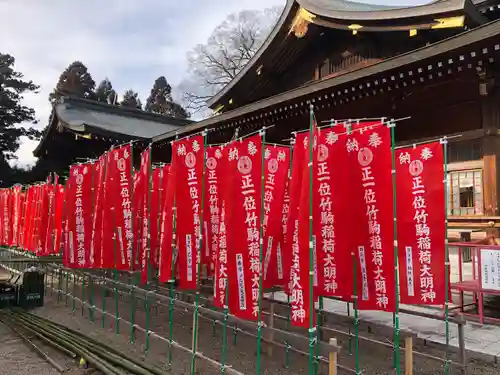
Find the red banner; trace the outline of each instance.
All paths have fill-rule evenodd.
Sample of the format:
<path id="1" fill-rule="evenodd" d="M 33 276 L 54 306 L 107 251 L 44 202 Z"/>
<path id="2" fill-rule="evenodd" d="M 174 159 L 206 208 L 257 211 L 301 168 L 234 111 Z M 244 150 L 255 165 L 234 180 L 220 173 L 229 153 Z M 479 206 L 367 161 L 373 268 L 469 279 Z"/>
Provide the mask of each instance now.
<path id="1" fill-rule="evenodd" d="M 46 255 L 53 254 L 54 242 L 53 243 L 54 236 L 55 203 L 56 195 L 56 191 L 58 179 L 57 175 L 54 176 L 54 182 L 48 180 L 46 187 L 47 191 L 46 200 L 46 204 L 43 212 L 46 216 L 46 224 L 44 224 L 45 228 L 41 232 L 43 240 L 41 254 Z"/>
<path id="2" fill-rule="evenodd" d="M 194 290 L 197 286 L 197 280 L 198 264 L 200 260 L 198 256 L 201 251 L 202 241 L 201 236 L 201 210 L 202 180 L 204 156 L 204 136 L 195 136 L 182 140 L 173 143 L 173 158 L 172 163 L 175 169 L 175 197 L 177 209 L 177 231 L 179 250 L 178 256 L 179 288 L 186 290 Z"/>
<path id="3" fill-rule="evenodd" d="M 141 177 L 142 175 L 139 170 L 134 170 L 133 177 L 133 212 L 135 213 L 133 219 L 133 256 L 134 260 L 133 269 L 135 270 L 140 269 L 140 255 L 141 241 L 140 241 L 142 230 L 142 206 L 145 193 L 144 194 L 145 184 Z"/>
<path id="4" fill-rule="evenodd" d="M 313 280 L 313 284 L 315 287 L 317 282 L 316 261 L 316 257 L 313 251 L 312 258 L 311 253 L 314 249 L 313 244 L 310 238 L 310 201 L 312 197 L 310 195 L 310 172 L 308 162 L 310 160 L 309 149 L 310 151 L 309 133 L 305 133 L 303 138 L 300 142 L 297 136 L 295 149 L 302 148 L 303 152 L 303 162 L 301 171 L 302 177 L 300 180 L 300 191 L 295 194 L 299 194 L 299 205 L 297 211 L 297 215 L 293 223 L 292 238 L 292 265 L 290 273 L 290 284 L 291 322 L 292 326 L 297 326 L 307 328 L 315 321 L 315 312 L 311 310 L 311 301 L 314 297 L 314 291 L 311 296 L 311 280 L 310 273 L 312 268 L 314 273 Z M 316 164 L 313 158 L 313 171 Z M 316 144 L 317 134 L 316 132 L 314 138 Z M 292 184 L 295 183 L 292 176 Z M 313 264 L 311 265 L 311 257 Z"/>
<path id="5" fill-rule="evenodd" d="M 20 234 L 21 238 L 21 246 L 24 250 L 28 250 L 28 243 L 30 228 L 32 203 L 35 186 L 31 185 L 33 186 L 29 186 L 25 194 L 23 213 L 22 226 L 22 230 Z"/>
<path id="6" fill-rule="evenodd" d="M 173 280 L 175 275 L 172 274 L 173 267 L 172 263 L 173 257 L 173 230 L 175 187 L 175 178 L 173 166 L 165 165 L 164 175 L 168 176 L 165 180 L 163 186 L 165 190 L 165 196 L 162 203 L 161 222 L 160 245 L 159 274 L 159 282 L 167 282 Z"/>
<path id="7" fill-rule="evenodd" d="M 50 181 L 50 175 L 46 183 L 42 185 L 41 190 L 41 194 L 39 203 L 38 208 L 38 214 L 37 237 L 37 255 L 40 256 L 46 255 L 46 246 L 47 234 L 49 223 L 49 205 L 50 193 L 52 185 Z"/>
<path id="8" fill-rule="evenodd" d="M 282 258 L 282 266 L 281 273 L 278 269 L 278 281 L 275 281 L 277 285 L 282 287 L 287 291 L 287 285 L 290 279 L 289 277 L 291 264 L 291 254 L 287 255 L 286 250 L 287 249 L 286 245 L 289 240 L 288 235 L 288 221 L 290 209 L 290 196 L 289 192 L 290 188 L 290 183 L 291 171 L 289 167 L 287 174 L 287 179 L 285 183 L 285 188 L 282 207 L 281 212 L 281 233 L 278 244 L 277 249 L 277 257 Z"/>
<path id="9" fill-rule="evenodd" d="M 313 208 L 313 219 L 314 245 L 316 249 L 318 268 L 318 293 L 323 296 L 335 296 L 350 300 L 353 293 L 353 285 L 352 258 L 349 240 L 352 235 L 352 228 L 354 224 L 349 221 L 351 200 L 350 195 L 351 184 L 344 182 L 349 181 L 349 159 L 345 149 L 347 137 L 343 134 L 345 129 L 332 127 L 320 130 L 318 136 L 318 145 L 314 156 L 316 164 L 314 170 L 313 191 L 315 192 Z"/>
<path id="10" fill-rule="evenodd" d="M 232 183 L 232 178 L 228 174 L 229 170 L 228 159 L 228 147 L 219 149 L 220 152 L 215 151 L 215 158 L 216 166 L 215 170 L 218 172 L 217 197 L 218 198 L 217 207 L 220 205 L 220 212 L 218 229 L 216 221 L 212 222 L 213 230 L 212 230 L 214 242 L 212 242 L 212 251 L 215 251 L 214 292 L 214 298 L 213 302 L 214 306 L 221 308 L 227 305 L 227 290 L 228 268 L 228 237 L 226 207 L 226 201 L 232 198 L 232 189 L 228 188 L 228 184 Z"/>
<path id="11" fill-rule="evenodd" d="M 112 151 L 112 161 L 110 164 L 110 173 L 115 185 L 113 190 L 117 193 L 114 195 L 115 203 L 115 230 L 116 246 L 115 269 L 120 270 L 127 270 L 131 269 L 132 263 L 133 238 L 132 219 L 132 162 L 131 158 L 132 152 L 132 146 L 128 144 Z"/>
<path id="12" fill-rule="evenodd" d="M 245 139 L 240 142 L 234 142 L 228 146 L 228 168 L 224 173 L 232 177 L 230 184 L 231 194 L 224 200 L 227 218 L 227 223 L 231 223 L 231 229 L 227 231 L 228 245 L 228 257 L 229 309 L 235 315 L 241 318 L 251 320 L 257 320 L 258 314 L 260 271 L 260 235 L 259 231 L 261 220 L 261 197 L 262 159 L 262 140 L 260 134 Z"/>
<path id="13" fill-rule="evenodd" d="M 161 207 L 161 200 L 163 193 L 162 185 L 163 175 L 163 170 L 160 166 L 152 170 L 152 176 L 149 214 L 150 220 L 150 262 L 151 266 L 156 268 L 158 265 L 159 244 L 160 236 L 160 232 L 161 218 L 160 213 Z"/>
<path id="14" fill-rule="evenodd" d="M 19 241 L 21 230 L 21 226 L 20 228 L 21 223 L 22 207 L 22 199 L 21 186 L 17 185 L 12 188 L 12 236 L 10 245 L 15 247 L 19 245 Z"/>
<path id="15" fill-rule="evenodd" d="M 221 163 L 218 162 L 222 157 L 222 147 L 218 146 L 215 146 L 206 148 L 205 194 L 204 225 L 204 245 L 202 251 L 202 266 L 206 266 L 206 275 L 210 276 L 214 274 L 214 269 L 218 252 L 218 240 L 221 216 L 221 202 L 219 190 L 220 168 Z"/>
<path id="16" fill-rule="evenodd" d="M 291 270 L 293 262 L 293 255 L 294 237 L 297 241 L 296 233 L 298 214 L 302 184 L 303 171 L 307 164 L 306 156 L 307 138 L 307 133 L 304 132 L 296 135 L 293 151 L 291 178 L 289 181 L 288 192 L 290 199 L 288 216 L 286 222 L 287 227 L 285 241 L 285 248 L 283 260 L 284 268 L 285 290 L 290 296 L 291 274 Z"/>
<path id="17" fill-rule="evenodd" d="M 57 187 L 55 208 L 54 229 L 54 243 L 53 254 L 58 254 L 63 246 L 61 246 L 62 240 L 63 227 L 64 213 L 64 208 L 66 204 L 65 201 L 65 189 L 63 185 L 58 185 Z"/>
<path id="18" fill-rule="evenodd" d="M 101 268 L 102 240 L 102 226 L 103 210 L 104 188 L 105 165 L 106 153 L 99 158 L 96 164 L 93 182 L 94 194 L 94 212 L 92 224 L 92 229 L 90 253 L 90 262 L 92 267 Z"/>
<path id="19" fill-rule="evenodd" d="M 282 285 L 284 276 L 283 271 L 283 259 L 280 245 L 279 244 L 282 234 L 282 213 L 286 183 L 288 175 L 290 160 L 290 148 L 283 146 L 265 146 L 264 193 L 264 241 L 263 250 L 264 254 L 263 277 L 263 282 L 264 288 L 270 288 L 276 285 Z"/>
<path id="20" fill-rule="evenodd" d="M 352 129 L 346 140 L 345 149 L 349 157 L 351 204 L 351 216 L 357 220 L 356 236 L 352 236 L 352 247 L 357 250 L 357 286 L 358 308 L 364 310 L 379 310 L 395 312 L 394 242 L 394 226 L 392 176 L 392 161 L 390 131 L 387 127 L 378 123 L 362 123 Z"/>
<path id="21" fill-rule="evenodd" d="M 442 145 L 437 142 L 400 149 L 396 151 L 397 205 L 397 220 L 399 259 L 400 293 L 400 302 L 405 304 L 428 305 L 444 305 L 445 301 L 445 218 L 444 185 L 443 181 L 444 171 L 443 166 L 444 162 Z"/>
<path id="22" fill-rule="evenodd" d="M 115 266 L 115 254 L 116 250 L 115 245 L 115 217 L 114 206 L 117 192 L 115 189 L 115 185 L 113 177 L 113 172 L 111 152 L 109 152 L 103 155 L 105 164 L 104 193 L 102 209 L 101 232 L 101 268 L 106 269 L 113 269 Z"/>
<path id="23" fill-rule="evenodd" d="M 0 217 L 2 230 L 1 228 L 1 243 L 8 246 L 11 242 L 12 236 L 11 209 L 11 189 L 0 189 L 1 216 Z"/>
<path id="24" fill-rule="evenodd" d="M 93 205 L 92 188 L 92 182 L 94 169 L 94 164 L 89 164 L 74 165 L 70 167 L 70 173 L 67 183 L 68 187 L 67 204 L 67 230 L 66 234 L 67 240 L 64 248 L 63 261 L 65 266 L 72 268 L 88 268 L 91 266 L 90 261 L 90 249 L 92 222 Z"/>

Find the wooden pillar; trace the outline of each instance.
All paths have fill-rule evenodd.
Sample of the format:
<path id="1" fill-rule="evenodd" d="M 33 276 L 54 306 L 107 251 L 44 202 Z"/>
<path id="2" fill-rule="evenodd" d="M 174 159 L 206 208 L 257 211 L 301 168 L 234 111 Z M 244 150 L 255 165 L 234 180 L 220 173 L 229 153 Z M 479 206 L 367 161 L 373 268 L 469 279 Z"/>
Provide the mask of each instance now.
<path id="1" fill-rule="evenodd" d="M 492 93 L 487 96 L 483 96 L 481 102 L 482 128 L 484 131 L 484 135 L 482 144 L 483 148 L 483 160 L 484 164 L 483 173 L 483 187 L 484 209 L 484 215 L 489 216 L 500 216 L 500 210 L 499 201 L 500 195 L 500 103 L 500 95 Z"/>
<path id="2" fill-rule="evenodd" d="M 328 375 L 337 375 L 338 371 L 338 356 L 337 352 L 330 352 L 329 355 L 329 370 Z M 329 340 L 329 344 L 337 346 L 337 342 L 336 338 L 330 338 Z"/>

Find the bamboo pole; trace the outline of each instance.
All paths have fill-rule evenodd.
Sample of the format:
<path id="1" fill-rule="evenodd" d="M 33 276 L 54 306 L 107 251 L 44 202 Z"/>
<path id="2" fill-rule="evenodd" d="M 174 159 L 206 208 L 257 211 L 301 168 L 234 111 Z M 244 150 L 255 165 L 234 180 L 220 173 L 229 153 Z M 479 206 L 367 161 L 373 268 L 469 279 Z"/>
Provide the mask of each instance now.
<path id="1" fill-rule="evenodd" d="M 152 178 L 152 147 L 150 144 L 148 154 L 148 180 L 146 193 L 147 215 L 148 234 L 147 239 L 147 250 L 144 256 L 146 256 L 146 262 L 144 263 L 147 268 L 147 281 L 146 286 L 147 290 L 150 290 L 151 270 L 151 261 L 150 257 L 151 247 L 151 214 L 150 216 L 151 208 L 151 200 Z M 145 297 L 145 302 L 144 306 L 145 310 L 145 353 L 147 356 L 149 349 L 149 336 L 150 310 L 149 299 L 148 297 L 149 293 L 147 293 Z"/>
<path id="2" fill-rule="evenodd" d="M 89 311 L 90 319 L 93 324 L 94 321 L 94 294 L 93 281 L 92 277 L 89 277 L 89 302 L 90 306 Z M 92 204 L 92 216 L 93 218 L 95 214 L 96 216 L 95 203 L 95 194 L 94 181 L 95 166 L 93 166 L 92 171 L 92 177 L 91 190 L 92 196 L 91 200 Z M 94 265 L 92 261 L 92 263 L 92 268 Z"/>
<path id="3" fill-rule="evenodd" d="M 290 157 L 288 175 L 288 195 L 290 191 L 289 189 L 292 173 L 293 147 L 296 141 L 296 138 L 290 138 Z M 285 341 L 285 368 L 289 369 L 290 357 L 290 346 L 288 341 Z M 291 313 L 290 296 L 291 295 L 287 294 L 287 303 L 288 307 L 287 322 L 286 326 L 289 331 L 291 327 Z M 289 282 L 290 280 L 286 281 L 284 282 Z M 291 235 L 287 233 L 288 236 Z M 290 203 L 289 206 L 290 208 Z M 287 224 L 288 226 L 288 221 Z"/>
<path id="4" fill-rule="evenodd" d="M 445 367 L 445 375 L 449 374 L 449 303 L 449 271 L 450 273 L 449 264 L 449 251 L 447 233 L 448 235 L 448 222 L 447 218 L 448 212 L 448 181 L 447 177 L 448 171 L 447 164 L 448 160 L 447 155 L 447 149 L 448 141 L 446 137 L 444 137 L 441 142 L 443 146 L 443 150 L 444 164 L 443 168 L 444 172 L 443 181 L 444 185 L 445 223 L 444 221 L 445 229 Z"/>
<path id="5" fill-rule="evenodd" d="M 176 201 L 175 196 L 174 198 L 172 212 L 172 218 L 165 217 L 167 218 L 164 220 L 173 220 L 173 225 L 172 242 L 171 246 L 172 248 L 171 271 L 171 279 L 169 285 L 169 341 L 168 362 L 168 366 L 171 367 L 172 365 L 172 360 L 173 326 L 173 315 L 175 295 L 174 285 L 175 281 L 175 262 L 176 240 L 176 226 L 177 222 Z M 170 177 L 169 179 L 169 183 L 176 183 Z"/>
<path id="6" fill-rule="evenodd" d="M 229 287 L 228 282 L 226 277 L 225 294 L 225 299 L 223 311 L 224 315 L 223 320 L 223 332 L 221 360 L 221 373 L 224 374 L 226 369 L 227 340 L 228 317 L 229 313 L 228 305 Z M 226 226 L 225 211 L 225 201 L 222 202 L 221 217 L 222 223 Z M 227 237 L 227 225 L 225 233 Z M 226 258 L 227 256 L 227 247 L 226 249 Z"/>
<path id="7" fill-rule="evenodd" d="M 113 259 L 114 259 L 113 263 L 114 267 L 113 272 L 113 277 L 115 281 L 118 281 L 118 271 L 116 267 L 117 253 L 117 238 L 118 234 L 117 225 L 117 217 L 116 208 L 114 203 L 111 208 L 112 212 L 113 228 L 114 233 L 113 240 Z M 117 287 L 115 283 L 115 334 L 118 335 L 120 330 L 119 319 L 120 321 L 119 312 L 119 295 Z M 110 158 L 109 155 L 108 153 L 108 158 Z"/>
<path id="8" fill-rule="evenodd" d="M 106 201 L 107 191 L 107 177 L 108 169 L 107 167 L 108 155 L 105 154 L 103 165 L 104 171 L 102 172 L 104 176 L 103 177 L 103 193 L 102 195 L 103 201 L 101 206 L 102 212 L 100 229 L 101 231 L 101 239 L 100 248 L 97 250 L 100 252 L 101 268 L 102 266 L 102 259 L 104 251 L 103 240 L 104 242 L 104 230 L 103 226 L 105 214 L 104 216 L 104 202 Z M 106 302 L 106 290 L 101 290 L 101 310 L 105 312 Z M 101 316 L 101 327 L 104 328 L 105 326 L 105 318 L 106 314 L 102 313 Z M 107 276 L 103 276 L 103 280 Z"/>
<path id="9" fill-rule="evenodd" d="M 130 292 L 130 318 L 131 322 L 130 327 L 130 342 L 133 343 L 135 342 L 135 305 L 136 300 L 135 295 L 135 287 L 137 284 L 137 278 L 135 270 L 136 266 L 136 249 L 134 249 L 133 244 L 134 240 L 132 238 L 132 246 L 131 259 L 129 259 L 130 264 L 130 268 L 134 275 L 133 286 Z M 135 215 L 137 214 L 133 208 L 134 206 L 134 159 L 133 145 L 134 144 L 130 143 L 131 147 L 130 158 L 130 172 L 129 193 L 132 204 L 131 216 L 131 220 L 130 231 L 134 234 Z M 137 244 L 139 244 L 139 238 L 137 238 Z M 138 197 L 135 197 L 136 200 Z"/>
<path id="10" fill-rule="evenodd" d="M 196 288 L 195 303 L 195 307 L 193 315 L 193 326 L 192 347 L 191 370 L 191 375 L 194 375 L 196 371 L 196 363 L 198 343 L 199 317 L 198 318 L 200 298 L 200 285 L 201 263 L 201 256 L 203 236 L 203 224 L 204 211 L 205 185 L 206 163 L 207 133 L 203 130 L 202 134 L 203 138 L 203 163 L 201 187 L 201 199 L 199 219 L 200 226 L 198 235 L 197 248 L 196 250 L 197 254 Z"/>
<path id="11" fill-rule="evenodd" d="M 395 312 L 393 316 L 394 322 L 394 358 L 396 373 L 397 375 L 401 375 L 400 360 L 400 352 L 399 348 L 400 344 L 399 342 L 400 338 L 399 332 L 400 328 L 399 319 L 399 284 L 398 261 L 397 227 L 397 218 L 396 195 L 396 177 L 395 142 L 395 122 L 389 122 L 388 127 L 390 128 L 391 136 L 391 145 L 392 167 L 393 202 L 394 234 L 395 241 L 394 242 L 394 266 L 395 288 Z"/>
<path id="12" fill-rule="evenodd" d="M 313 176 L 313 160 L 314 114 L 313 105 L 310 105 L 310 112 L 309 137 L 309 157 L 308 166 L 309 174 L 308 172 L 309 180 L 309 314 L 314 314 L 314 270 L 313 247 L 313 206 L 312 202 L 313 190 L 313 186 L 312 182 Z M 315 356 L 315 348 L 317 339 L 316 334 L 317 329 L 313 322 L 313 318 L 311 315 L 309 318 L 309 374 L 313 374 L 314 370 Z"/>
<path id="13" fill-rule="evenodd" d="M 272 301 L 270 304 L 270 308 L 268 318 L 268 326 L 270 329 L 269 335 L 268 339 L 271 341 L 274 341 L 274 331 L 272 330 L 274 327 L 275 309 L 275 305 Z M 273 352 L 273 347 L 274 346 L 270 345 L 267 348 L 267 355 L 272 358 Z M 273 299 L 274 297 L 274 291 L 273 293 Z"/>
<path id="14" fill-rule="evenodd" d="M 361 375 L 359 360 L 359 322 L 358 307 L 357 284 L 357 261 L 355 253 L 352 253 L 353 273 L 353 298 L 354 320 L 354 326 L 355 336 L 354 341 L 355 363 L 355 371 L 356 375 Z"/>
<path id="15" fill-rule="evenodd" d="M 262 328 L 263 324 L 262 319 L 262 314 L 261 310 L 262 306 L 263 280 L 263 266 L 262 268 L 263 261 L 264 223 L 264 198 L 265 172 L 265 147 L 266 133 L 265 128 L 259 133 L 261 136 L 262 145 L 261 152 L 261 173 L 260 196 L 261 194 L 259 235 L 260 239 L 259 252 L 259 282 L 258 305 L 258 318 L 257 341 L 257 355 L 256 374 L 259 375 L 261 372 L 261 354 L 262 332 Z"/>

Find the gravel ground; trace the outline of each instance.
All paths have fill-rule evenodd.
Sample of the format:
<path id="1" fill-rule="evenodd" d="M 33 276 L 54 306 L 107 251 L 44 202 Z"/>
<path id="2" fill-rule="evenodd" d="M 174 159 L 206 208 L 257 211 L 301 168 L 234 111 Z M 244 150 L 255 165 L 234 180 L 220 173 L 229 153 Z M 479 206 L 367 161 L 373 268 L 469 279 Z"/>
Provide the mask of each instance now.
<path id="1" fill-rule="evenodd" d="M 76 310 L 72 312 L 73 298 L 63 296 L 58 300 L 56 293 L 48 291 L 45 306 L 36 311 L 39 315 L 44 316 L 90 335 L 104 342 L 117 347 L 135 357 L 166 368 L 169 350 L 167 341 L 150 336 L 149 343 L 149 352 L 145 354 L 145 336 L 142 331 L 136 330 L 135 343 L 130 344 L 130 326 L 123 321 L 130 321 L 132 312 L 128 298 L 121 295 L 118 302 L 118 310 L 122 319 L 119 325 L 119 335 L 115 334 L 116 320 L 110 316 L 105 316 L 103 329 L 101 315 L 97 310 L 94 314 L 94 323 L 90 321 L 89 309 L 85 307 L 82 312 L 79 302 L 75 301 Z M 229 325 L 227 333 L 227 346 L 226 363 L 245 375 L 255 373 L 257 347 L 255 338 L 238 332 L 234 343 L 233 328 Z M 283 348 L 275 347 L 272 357 L 262 353 L 261 373 L 271 375 L 291 375 L 308 374 L 308 359 L 300 354 L 290 353 L 289 368 L 285 368 L 285 352 Z M 393 362 L 391 349 L 363 341 L 359 345 L 361 369 L 366 374 L 374 375 L 395 373 L 391 366 Z M 220 362 L 222 349 L 222 326 L 217 325 L 213 336 L 213 323 L 201 318 L 200 325 L 198 350 L 207 357 Z M 191 348 L 192 332 L 192 313 L 174 310 L 173 337 L 174 341 L 187 348 Z M 158 335 L 168 339 L 169 325 L 169 317 L 168 306 L 154 306 L 154 301 L 150 301 L 149 329 Z M 433 375 L 444 374 L 444 370 L 440 362 L 415 356 L 414 375 Z M 190 374 L 191 355 L 185 351 L 173 348 L 172 365 L 170 374 Z M 498 375 L 500 367 L 470 360 L 468 373 L 476 375 Z M 348 353 L 348 342 L 343 336 L 337 336 L 342 349 L 338 364 L 354 369 L 354 356 Z M 146 321 L 144 301 L 137 299 L 135 303 L 135 321 L 138 326 L 145 327 Z M 414 350 L 442 358 L 444 354 L 442 349 L 422 345 L 421 343 L 414 343 Z M 207 375 L 220 374 L 220 368 L 215 368 L 206 361 L 198 359 L 198 373 Z M 113 294 L 104 298 L 106 312 L 115 314 L 115 298 Z M 101 293 L 94 288 L 94 305 L 101 309 L 103 299 Z M 361 335 L 383 341 L 384 337 L 360 330 Z M 329 322 L 329 327 L 346 331 L 346 326 L 335 322 Z M 328 374 L 328 369 L 326 364 L 320 364 L 320 374 Z M 277 320 L 274 327 L 285 329 L 285 322 Z M 460 370 L 452 367 L 450 375 L 462 374 Z M 75 290 L 77 298 L 81 298 L 82 291 L 78 286 Z M 340 375 L 354 373 L 344 370 L 339 370 Z M 451 359 L 457 361 L 456 355 L 451 355 Z M 88 287 L 84 291 L 88 300 Z M 277 314 L 287 313 L 278 309 Z M 304 335 L 305 331 L 295 330 Z M 74 289 L 70 284 L 70 293 Z M 267 349 L 263 343 L 263 350 Z"/>

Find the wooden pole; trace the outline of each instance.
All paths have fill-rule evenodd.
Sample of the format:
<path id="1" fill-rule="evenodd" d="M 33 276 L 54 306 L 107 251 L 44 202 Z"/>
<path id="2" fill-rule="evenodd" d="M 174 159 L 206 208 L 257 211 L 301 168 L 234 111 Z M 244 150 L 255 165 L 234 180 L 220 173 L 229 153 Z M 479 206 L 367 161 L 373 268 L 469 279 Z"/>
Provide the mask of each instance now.
<path id="1" fill-rule="evenodd" d="M 329 355 L 329 370 L 328 374 L 331 375 L 337 375 L 338 361 L 337 352 L 330 352 Z M 337 339 L 333 338 L 329 338 L 329 344 L 332 345 L 337 346 Z"/>
<path id="2" fill-rule="evenodd" d="M 459 351 L 459 355 L 460 361 L 462 365 L 462 374 L 465 375 L 467 374 L 467 356 L 465 344 L 464 325 L 463 323 L 459 323 L 458 326 L 458 331 Z"/>
<path id="3" fill-rule="evenodd" d="M 405 375 L 413 375 L 413 340 L 412 336 L 409 336 L 405 338 Z"/>

